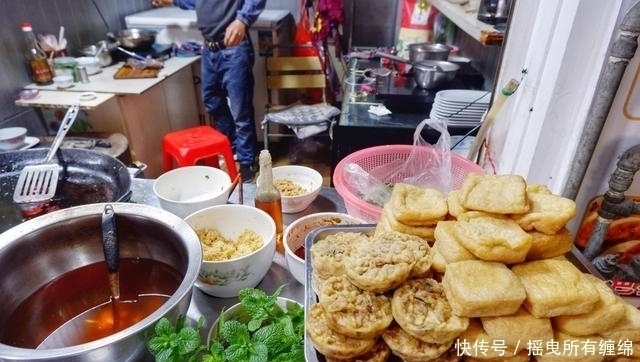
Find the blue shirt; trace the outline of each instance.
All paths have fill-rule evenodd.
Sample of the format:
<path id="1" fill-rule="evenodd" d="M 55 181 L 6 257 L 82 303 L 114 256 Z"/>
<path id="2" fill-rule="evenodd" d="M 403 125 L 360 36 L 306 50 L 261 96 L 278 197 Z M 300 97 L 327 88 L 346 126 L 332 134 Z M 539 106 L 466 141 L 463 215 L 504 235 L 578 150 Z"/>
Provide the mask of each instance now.
<path id="1" fill-rule="evenodd" d="M 218 40 L 222 37 L 227 26 L 234 20 L 239 20 L 249 27 L 255 22 L 262 11 L 265 8 L 266 0 L 174 0 L 174 5 L 184 9 L 196 9 L 198 27 L 205 38 L 210 39 Z"/>

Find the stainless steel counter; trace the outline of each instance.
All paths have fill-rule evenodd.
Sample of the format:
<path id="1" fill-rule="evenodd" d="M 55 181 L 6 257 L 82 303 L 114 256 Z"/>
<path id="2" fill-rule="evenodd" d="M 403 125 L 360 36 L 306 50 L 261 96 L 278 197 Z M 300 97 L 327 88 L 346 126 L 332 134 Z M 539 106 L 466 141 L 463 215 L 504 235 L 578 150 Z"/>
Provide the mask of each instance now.
<path id="1" fill-rule="evenodd" d="M 269 271 L 257 288 L 261 289 L 268 293 L 273 293 L 280 285 L 287 284 L 280 296 L 291 298 L 303 304 L 305 295 L 304 286 L 298 282 L 289 274 L 283 254 L 276 253 L 273 263 Z M 202 337 L 206 337 L 211 326 L 218 316 L 222 307 L 230 306 L 238 302 L 238 298 L 218 298 L 207 295 L 194 286 L 193 293 L 187 317 L 195 322 L 201 316 L 205 317 L 206 321 L 201 331 Z M 346 212 L 343 200 L 333 187 L 323 187 L 319 195 L 308 208 L 299 213 L 291 214 L 284 214 L 284 220 L 285 226 L 303 215 L 320 212 Z M 152 190 L 154 179 L 140 179 L 134 178 L 132 184 L 132 194 L 131 201 L 159 207 L 159 203 Z M 243 203 L 247 205 L 253 205 L 253 201 L 256 185 L 252 184 L 242 184 Z M 230 198 L 230 202 L 239 204 L 240 185 L 237 186 Z"/>

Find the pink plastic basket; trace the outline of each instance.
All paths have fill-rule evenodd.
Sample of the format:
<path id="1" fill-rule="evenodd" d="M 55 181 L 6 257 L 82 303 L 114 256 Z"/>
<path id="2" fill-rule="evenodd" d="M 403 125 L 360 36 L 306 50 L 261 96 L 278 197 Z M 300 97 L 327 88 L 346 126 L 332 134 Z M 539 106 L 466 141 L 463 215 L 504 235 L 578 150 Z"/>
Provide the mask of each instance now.
<path id="1" fill-rule="evenodd" d="M 367 148 L 349 154 L 338 163 L 333 173 L 333 183 L 336 190 L 343 199 L 348 213 L 367 222 L 375 223 L 380 219 L 382 208 L 363 200 L 357 190 L 346 181 L 345 166 L 350 163 L 354 163 L 383 182 L 388 183 L 394 183 L 413 175 L 394 174 L 394 179 L 385 179 L 380 176 L 392 174 L 383 168 L 388 165 L 405 161 L 411 153 L 414 145 L 385 145 Z M 472 172 L 483 173 L 483 169 L 476 164 L 458 155 L 451 153 L 451 186 L 454 190 L 460 187 L 466 175 Z"/>

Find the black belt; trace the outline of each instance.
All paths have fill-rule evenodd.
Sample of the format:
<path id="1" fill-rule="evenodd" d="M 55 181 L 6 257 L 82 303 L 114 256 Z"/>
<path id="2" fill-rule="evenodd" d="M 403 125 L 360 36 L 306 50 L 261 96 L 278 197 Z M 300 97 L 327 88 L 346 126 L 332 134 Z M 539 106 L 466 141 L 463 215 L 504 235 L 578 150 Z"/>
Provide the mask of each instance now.
<path id="1" fill-rule="evenodd" d="M 225 49 L 226 47 L 224 43 L 223 39 L 217 40 L 210 39 L 206 39 L 205 38 L 204 43 L 210 51 L 215 52 Z"/>

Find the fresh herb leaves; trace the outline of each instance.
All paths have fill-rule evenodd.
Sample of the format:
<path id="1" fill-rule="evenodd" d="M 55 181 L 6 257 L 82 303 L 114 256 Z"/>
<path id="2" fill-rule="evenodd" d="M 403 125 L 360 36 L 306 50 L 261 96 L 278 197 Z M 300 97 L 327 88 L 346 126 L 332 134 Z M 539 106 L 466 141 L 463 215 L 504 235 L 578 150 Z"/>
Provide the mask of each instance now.
<path id="1" fill-rule="evenodd" d="M 272 295 L 267 295 L 264 291 L 253 288 L 246 288 L 240 291 L 239 296 L 242 312 L 227 320 L 225 318 L 225 310 L 221 311 L 220 316 L 217 321 L 213 340 L 201 343 L 199 331 L 204 323 L 204 317 L 200 318 L 196 328 L 185 325 L 185 318 L 181 316 L 174 327 L 166 318 L 162 318 L 155 326 L 155 334 L 148 342 L 148 347 L 157 362 L 199 361 L 208 362 L 304 362 L 304 310 L 298 303 L 290 303 L 285 311 L 277 304 L 278 298 L 284 286 L 280 286 Z"/>

